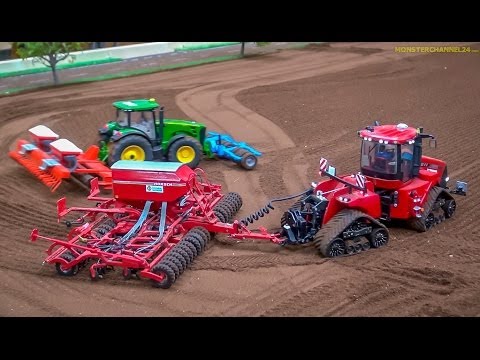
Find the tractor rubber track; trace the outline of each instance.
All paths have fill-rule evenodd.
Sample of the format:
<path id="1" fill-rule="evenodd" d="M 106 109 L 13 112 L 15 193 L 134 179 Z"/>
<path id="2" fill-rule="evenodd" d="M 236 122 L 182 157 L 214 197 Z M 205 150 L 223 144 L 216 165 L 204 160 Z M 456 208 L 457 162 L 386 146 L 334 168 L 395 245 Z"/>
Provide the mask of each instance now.
<path id="1" fill-rule="evenodd" d="M 424 211 L 421 218 L 417 219 L 418 218 L 412 219 L 409 223 L 410 227 L 415 230 L 419 232 L 424 232 L 428 230 L 425 226 L 425 220 L 428 215 L 431 211 L 435 203 L 439 196 L 444 190 L 442 187 L 434 186 L 429 192 L 427 200 L 424 206 Z"/>
<path id="2" fill-rule="evenodd" d="M 314 246 L 318 250 L 319 254 L 323 254 L 330 241 L 331 240 L 339 235 L 355 220 L 362 218 L 368 219 L 373 224 L 377 227 L 382 227 L 388 231 L 387 227 L 377 220 L 366 214 L 360 211 L 351 209 L 347 209 L 341 211 L 331 218 L 331 220 L 317 232 L 313 241 Z M 344 256 L 356 255 L 354 254 L 344 254 Z"/>

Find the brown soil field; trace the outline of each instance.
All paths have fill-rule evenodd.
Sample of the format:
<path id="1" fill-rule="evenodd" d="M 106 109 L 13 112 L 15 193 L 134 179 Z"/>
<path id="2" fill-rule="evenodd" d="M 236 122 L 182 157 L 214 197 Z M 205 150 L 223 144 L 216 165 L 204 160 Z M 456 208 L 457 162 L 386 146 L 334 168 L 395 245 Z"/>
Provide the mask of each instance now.
<path id="1" fill-rule="evenodd" d="M 478 54 L 400 54 L 393 51 L 394 43 L 346 43 L 282 51 L 268 55 L 136 77 L 48 89 L 0 98 L 0 226 L 4 235 L 0 238 L 0 316 L 411 316 L 480 316 L 480 241 L 478 180 L 480 119 L 480 58 Z M 437 135 L 438 149 L 425 148 L 425 154 L 447 161 L 451 182 L 457 179 L 469 182 L 469 195 L 456 198 L 458 207 L 455 216 L 423 234 L 399 227 L 391 227 L 391 240 L 387 246 L 349 257 L 325 260 L 310 247 L 288 248 L 265 242 L 235 242 L 220 234 L 168 290 L 155 289 L 145 280 L 124 280 L 120 271 L 110 272 L 100 281 L 92 283 L 86 270 L 71 278 L 59 277 L 52 265 L 41 266 L 49 243 L 28 241 L 31 230 L 37 227 L 42 235 L 65 236 L 67 229 L 56 221 L 56 199 L 66 196 L 68 205 L 87 205 L 86 193 L 74 184 L 64 183 L 55 194 L 7 156 L 17 139 L 27 137 L 29 128 L 42 123 L 83 149 L 96 142 L 97 129 L 113 115 L 112 100 L 154 97 L 166 107 L 166 116 L 202 121 L 211 130 L 231 133 L 236 138 L 250 143 L 264 152 L 256 169 L 248 172 L 227 161 L 205 160 L 200 164 L 212 181 L 222 184 L 225 191 L 237 191 L 243 195 L 244 205 L 238 214 L 239 219 L 266 204 L 268 199 L 301 192 L 318 179 L 318 160 L 324 156 L 343 173 L 358 171 L 360 142 L 356 131 L 378 120 L 382 123 L 403 122 Z M 282 213 L 292 202 L 286 202 L 254 225 L 278 228 Z"/>

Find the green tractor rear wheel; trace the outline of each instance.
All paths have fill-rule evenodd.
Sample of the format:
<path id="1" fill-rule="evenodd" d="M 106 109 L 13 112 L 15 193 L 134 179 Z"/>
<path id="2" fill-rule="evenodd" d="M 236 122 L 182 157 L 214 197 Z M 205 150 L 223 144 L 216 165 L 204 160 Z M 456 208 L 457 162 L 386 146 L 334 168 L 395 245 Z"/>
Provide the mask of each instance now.
<path id="1" fill-rule="evenodd" d="M 110 166 L 117 161 L 122 160 L 147 161 L 153 160 L 153 154 L 152 147 L 149 141 L 141 136 L 135 135 L 128 135 L 113 143 L 108 162 Z"/>
<path id="2" fill-rule="evenodd" d="M 169 148 L 167 157 L 169 162 L 180 162 L 186 164 L 191 168 L 196 168 L 199 164 L 203 153 L 202 146 L 198 140 L 194 138 L 189 136 L 185 136 L 185 137 L 177 140 L 171 144 Z"/>

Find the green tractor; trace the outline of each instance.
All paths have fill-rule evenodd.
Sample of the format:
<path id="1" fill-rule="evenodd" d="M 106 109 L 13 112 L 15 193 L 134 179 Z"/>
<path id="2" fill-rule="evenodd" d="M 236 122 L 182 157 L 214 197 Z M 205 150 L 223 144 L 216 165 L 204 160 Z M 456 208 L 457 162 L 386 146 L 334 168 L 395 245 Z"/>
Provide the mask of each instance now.
<path id="1" fill-rule="evenodd" d="M 112 103 L 116 110 L 116 119 L 107 123 L 104 127 L 99 130 L 100 138 L 100 147 L 99 158 L 109 166 L 119 160 L 133 160 L 140 161 L 163 160 L 170 162 L 179 162 L 187 164 L 191 168 L 197 167 L 203 155 L 203 146 L 205 139 L 206 125 L 193 121 L 173 119 L 164 119 L 164 109 L 153 99 L 138 99 L 140 100 L 119 101 Z M 158 107 L 158 113 L 155 112 Z"/>

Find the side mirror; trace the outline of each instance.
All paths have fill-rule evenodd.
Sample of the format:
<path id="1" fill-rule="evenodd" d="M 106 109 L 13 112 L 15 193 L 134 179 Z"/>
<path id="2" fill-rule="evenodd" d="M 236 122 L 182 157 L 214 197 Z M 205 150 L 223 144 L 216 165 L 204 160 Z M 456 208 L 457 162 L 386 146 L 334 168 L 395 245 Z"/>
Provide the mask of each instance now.
<path id="1" fill-rule="evenodd" d="M 435 148 L 436 150 L 437 146 L 436 139 L 430 139 L 429 142 L 429 147 L 431 148 Z"/>
<path id="2" fill-rule="evenodd" d="M 327 173 L 331 175 L 336 176 L 336 168 L 331 166 L 328 166 Z"/>

